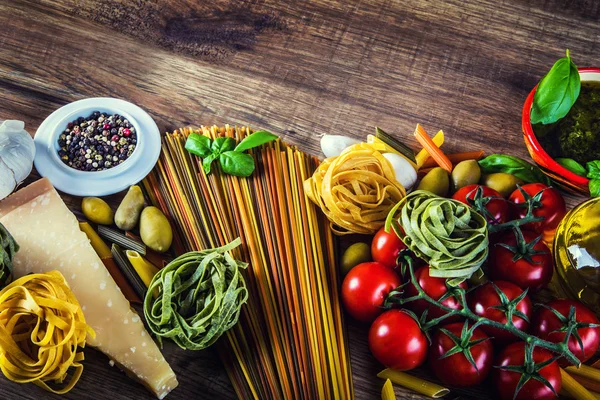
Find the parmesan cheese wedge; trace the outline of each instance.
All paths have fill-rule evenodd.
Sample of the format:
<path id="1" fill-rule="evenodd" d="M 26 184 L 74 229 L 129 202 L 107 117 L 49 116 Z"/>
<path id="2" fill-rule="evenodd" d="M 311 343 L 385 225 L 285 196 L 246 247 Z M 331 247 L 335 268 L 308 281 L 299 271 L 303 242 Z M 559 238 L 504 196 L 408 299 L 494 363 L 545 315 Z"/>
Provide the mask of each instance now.
<path id="1" fill-rule="evenodd" d="M 71 213 L 49 181 L 43 178 L 0 202 L 0 221 L 14 237 L 20 247 L 14 261 L 14 274 L 15 278 L 31 273 L 38 273 L 58 270 L 63 274 L 82 307 L 87 323 L 95 330 L 96 338 L 88 337 L 88 344 L 99 349 L 126 370 L 128 374 L 141 382 L 159 398 L 163 398 L 179 384 L 174 373 L 147 331 L 137 313 L 132 308 L 92 247 L 86 235 L 80 230 L 76 217 Z"/>

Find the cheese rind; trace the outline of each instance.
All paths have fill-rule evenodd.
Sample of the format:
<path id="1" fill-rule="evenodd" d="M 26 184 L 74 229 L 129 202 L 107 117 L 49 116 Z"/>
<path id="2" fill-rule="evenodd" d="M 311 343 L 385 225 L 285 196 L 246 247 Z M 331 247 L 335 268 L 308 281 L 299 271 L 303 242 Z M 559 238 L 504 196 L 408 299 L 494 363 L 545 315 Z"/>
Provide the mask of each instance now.
<path id="1" fill-rule="evenodd" d="M 88 339 L 88 344 L 98 348 L 140 381 L 161 399 L 178 385 L 175 375 L 145 328 L 138 314 L 132 308 L 92 247 L 87 237 L 79 228 L 78 222 L 47 179 L 41 179 L 0 202 L 0 221 L 11 233 L 20 246 L 20 250 L 15 256 L 13 273 L 15 278 L 31 273 L 38 273 L 59 270 L 64 276 L 81 305 L 88 324 L 94 329 L 97 337 Z"/>

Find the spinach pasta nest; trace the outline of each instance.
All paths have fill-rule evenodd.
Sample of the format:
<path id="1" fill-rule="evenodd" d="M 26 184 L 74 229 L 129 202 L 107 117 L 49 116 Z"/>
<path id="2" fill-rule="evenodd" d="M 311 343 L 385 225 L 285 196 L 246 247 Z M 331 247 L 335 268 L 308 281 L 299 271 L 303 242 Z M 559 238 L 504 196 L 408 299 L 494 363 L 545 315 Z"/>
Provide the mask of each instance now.
<path id="1" fill-rule="evenodd" d="M 144 312 L 148 325 L 161 344 L 161 338 L 169 338 L 182 348 L 190 350 L 201 350 L 213 344 L 225 332 L 237 323 L 242 305 L 247 301 L 248 292 L 240 270 L 247 267 L 246 263 L 236 260 L 228 253 L 242 243 L 239 238 L 222 247 L 185 253 L 171 262 L 156 274 L 149 287 L 144 300 Z M 158 297 L 154 297 L 154 291 L 158 291 Z"/>
<path id="2" fill-rule="evenodd" d="M 398 204 L 390 214 L 387 226 L 391 225 L 409 249 L 418 256 L 430 264 L 430 276 L 445 278 L 453 278 L 450 283 L 457 284 L 467 279 L 481 267 L 488 255 L 488 240 L 487 223 L 484 217 L 459 201 L 440 197 L 424 190 L 419 190 L 410 194 Z M 400 209 L 400 217 L 395 215 Z"/>
<path id="3" fill-rule="evenodd" d="M 304 188 L 307 195 L 315 204 L 319 206 L 332 224 L 332 230 L 339 235 L 353 233 L 372 234 L 382 227 L 389 212 L 406 194 L 406 190 L 396 179 L 395 172 L 390 162 L 378 151 L 372 145 L 361 143 L 346 148 L 339 156 L 325 159 L 311 177 L 304 182 Z"/>

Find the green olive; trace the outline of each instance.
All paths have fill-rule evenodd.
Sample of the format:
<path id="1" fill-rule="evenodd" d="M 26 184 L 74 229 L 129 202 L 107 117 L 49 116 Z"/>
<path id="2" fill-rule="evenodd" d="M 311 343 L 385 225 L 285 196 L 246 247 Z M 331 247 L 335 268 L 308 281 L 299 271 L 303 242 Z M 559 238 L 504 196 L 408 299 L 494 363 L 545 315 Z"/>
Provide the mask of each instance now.
<path id="1" fill-rule="evenodd" d="M 134 229 L 139 220 L 141 212 L 144 206 L 144 196 L 139 186 L 135 185 L 130 187 L 127 193 L 120 204 L 115 214 L 115 223 L 121 230 L 128 231 Z"/>
<path id="2" fill-rule="evenodd" d="M 97 197 L 86 197 L 82 199 L 81 207 L 82 211 L 86 218 L 92 222 L 97 224 L 106 225 L 112 225 L 114 217 L 114 213 L 110 206 L 103 200 Z"/>
<path id="3" fill-rule="evenodd" d="M 423 177 L 418 186 L 417 190 L 425 190 L 435 194 L 443 197 L 447 196 L 449 188 L 449 177 L 447 171 L 440 167 L 436 167 L 430 171 Z"/>
<path id="4" fill-rule="evenodd" d="M 481 177 L 481 170 L 477 161 L 475 160 L 465 160 L 458 163 L 454 168 L 451 175 L 452 179 L 453 191 L 456 191 L 461 188 L 473 184 L 477 184 Z"/>
<path id="5" fill-rule="evenodd" d="M 371 250 L 369 245 L 363 242 L 359 242 L 353 244 L 346 249 L 341 258 L 340 265 L 342 275 L 344 276 L 355 266 L 362 263 L 366 262 L 371 261 Z"/>
<path id="6" fill-rule="evenodd" d="M 524 182 L 518 178 L 513 175 L 506 173 L 492 173 L 484 176 L 482 180 L 482 184 L 491 188 L 499 192 L 505 198 L 509 196 L 513 191 L 517 189 L 517 184 L 522 185 Z"/>
<path id="7" fill-rule="evenodd" d="M 143 242 L 151 249 L 161 253 L 167 251 L 171 245 L 173 236 L 171 227 L 166 217 L 161 210 L 153 206 L 144 208 L 141 214 L 140 221 L 140 236 Z"/>

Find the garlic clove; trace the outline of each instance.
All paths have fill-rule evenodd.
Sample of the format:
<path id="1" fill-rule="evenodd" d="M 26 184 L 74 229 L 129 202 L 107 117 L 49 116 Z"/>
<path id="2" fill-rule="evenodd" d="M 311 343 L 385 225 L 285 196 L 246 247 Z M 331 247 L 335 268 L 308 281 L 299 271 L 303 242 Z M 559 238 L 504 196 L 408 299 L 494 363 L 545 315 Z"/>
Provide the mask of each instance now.
<path id="1" fill-rule="evenodd" d="M 322 153 L 328 158 L 331 157 L 336 157 L 340 155 L 345 149 L 353 145 L 361 143 L 361 141 L 350 137 L 339 135 L 324 135 L 320 141 Z"/>
<path id="2" fill-rule="evenodd" d="M 0 200 L 3 199 L 12 193 L 16 187 L 17 183 L 15 179 L 14 175 L 11 169 L 0 159 Z"/>
<path id="3" fill-rule="evenodd" d="M 396 179 L 406 190 L 410 190 L 415 184 L 417 180 L 417 172 L 407 160 L 403 157 L 397 154 L 393 153 L 383 153 L 383 157 L 387 159 L 391 164 L 393 168 L 395 173 Z"/>

